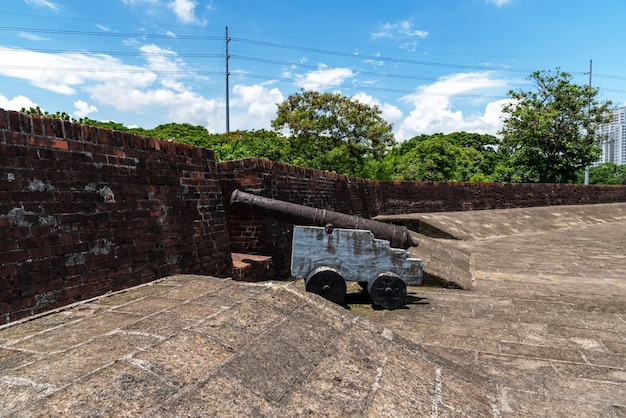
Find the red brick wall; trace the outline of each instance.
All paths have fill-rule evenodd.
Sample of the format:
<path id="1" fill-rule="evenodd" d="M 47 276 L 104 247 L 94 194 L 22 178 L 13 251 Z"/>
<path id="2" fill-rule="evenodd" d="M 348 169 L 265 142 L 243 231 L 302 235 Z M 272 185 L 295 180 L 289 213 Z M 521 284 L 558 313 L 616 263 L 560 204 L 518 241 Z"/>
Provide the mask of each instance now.
<path id="1" fill-rule="evenodd" d="M 180 144 L 62 121 L 0 110 L 0 323 L 11 321 L 56 307 L 153 280 L 174 273 L 191 273 L 230 276 L 232 266 L 221 190 L 212 151 Z"/>
<path id="2" fill-rule="evenodd" d="M 609 203 L 626 201 L 626 186 L 616 185 L 543 184 L 537 183 L 448 183 L 426 182 L 374 182 L 375 206 L 374 211 L 378 214 L 387 214 L 477 210 L 547 206 Z"/>

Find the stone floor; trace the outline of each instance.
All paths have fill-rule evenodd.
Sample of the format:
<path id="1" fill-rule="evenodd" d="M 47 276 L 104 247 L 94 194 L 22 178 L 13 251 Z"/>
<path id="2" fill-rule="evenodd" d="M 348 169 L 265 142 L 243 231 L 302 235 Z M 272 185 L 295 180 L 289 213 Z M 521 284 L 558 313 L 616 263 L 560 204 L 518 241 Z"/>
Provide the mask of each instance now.
<path id="1" fill-rule="evenodd" d="M 203 276 L 175 276 L 44 316 L 0 331 L 0 415 L 20 417 L 59 416 L 111 417 L 228 416 L 254 417 L 271 416 L 401 417 L 436 416 L 493 416 L 495 409 L 495 387 L 491 381 L 399 337 L 392 331 L 318 297 L 299 290 L 297 283 L 248 284 Z"/>
<path id="2" fill-rule="evenodd" d="M 502 213 L 466 213 L 453 216 L 465 227 L 463 240 L 437 240 L 438 244 L 468 255 L 474 290 L 411 286 L 406 309 L 391 311 L 373 309 L 366 296 L 353 285 L 344 308 L 303 291 L 303 282 L 244 283 L 201 276 L 176 276 L 97 299 L 0 329 L 0 416 L 269 416 L 510 417 L 626 417 L 626 220 L 619 215 L 626 205 L 610 208 L 597 205 L 598 214 L 614 211 L 615 217 L 577 216 L 576 208 L 561 208 L 555 218 L 571 220 L 554 228 L 530 228 L 537 213 L 520 210 L 505 215 L 515 219 L 515 230 L 502 227 Z M 471 233 L 472 228 L 483 231 L 492 221 L 501 230 L 496 234 Z"/>

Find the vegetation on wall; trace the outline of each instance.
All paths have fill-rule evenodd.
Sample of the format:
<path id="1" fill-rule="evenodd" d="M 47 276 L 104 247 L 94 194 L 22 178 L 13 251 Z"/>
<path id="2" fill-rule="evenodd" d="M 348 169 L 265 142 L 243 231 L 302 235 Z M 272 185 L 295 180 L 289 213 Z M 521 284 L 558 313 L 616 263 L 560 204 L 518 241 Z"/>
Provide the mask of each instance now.
<path id="1" fill-rule="evenodd" d="M 535 87 L 526 91 L 509 91 L 512 102 L 504 107 L 504 126 L 499 136 L 462 132 L 416 136 L 402 143 L 396 143 L 392 133 L 392 125 L 384 120 L 378 107 L 364 104 L 343 95 L 302 90 L 290 96 L 277 107 L 277 117 L 271 122 L 274 130 L 238 131 L 221 134 L 209 133 L 204 127 L 177 123 L 162 124 L 152 129 L 128 128 L 119 123 L 86 118 L 74 119 L 65 112 L 48 113 L 39 108 L 21 109 L 24 113 L 37 114 L 104 128 L 124 131 L 214 149 L 217 161 L 223 161 L 254 157 L 375 180 L 478 182 L 549 182 L 583 183 L 584 169 L 598 159 L 600 151 L 596 128 L 610 120 L 609 102 L 598 102 L 598 89 L 573 84 L 571 75 L 557 69 L 556 73 L 541 71 L 532 73 L 529 77 Z M 626 165 L 603 164 L 590 167 L 590 184 L 626 184 Z"/>

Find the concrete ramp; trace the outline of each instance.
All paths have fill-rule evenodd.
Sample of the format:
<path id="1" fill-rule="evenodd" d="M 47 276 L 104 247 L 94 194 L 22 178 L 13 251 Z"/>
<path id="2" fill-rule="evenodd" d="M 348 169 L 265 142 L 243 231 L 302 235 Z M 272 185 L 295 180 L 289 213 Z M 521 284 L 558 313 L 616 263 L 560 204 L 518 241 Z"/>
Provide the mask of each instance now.
<path id="1" fill-rule="evenodd" d="M 476 268 L 472 266 L 472 254 L 477 251 L 480 242 L 513 238 L 523 243 L 531 240 L 523 237 L 552 232 L 561 232 L 605 225 L 616 225 L 621 228 L 622 223 L 626 220 L 626 203 L 570 206 L 558 206 L 455 212 L 421 213 L 377 216 L 376 220 L 406 225 L 412 232 L 414 237 L 419 243 L 419 247 L 410 249 L 412 255 L 423 260 L 425 283 L 471 290 L 476 286 Z M 506 254 L 502 253 L 493 262 L 502 261 Z M 509 248 L 504 245 L 499 248 Z"/>
<path id="2" fill-rule="evenodd" d="M 312 294 L 301 291 L 295 283 L 252 284 L 199 276 L 175 276 L 0 329 L 0 416 L 132 416 L 155 417 L 186 416 L 226 416 L 257 417 L 274 416 L 381 417 L 496 416 L 495 387 L 491 381 L 401 338 L 394 332 Z"/>
<path id="3" fill-rule="evenodd" d="M 413 231 L 435 238 L 466 240 L 476 240 L 496 238 L 506 236 L 578 228 L 599 224 L 624 221 L 626 217 L 626 203 L 566 206 L 556 206 L 453 212 L 423 213 L 377 216 L 376 220 L 405 224 Z"/>

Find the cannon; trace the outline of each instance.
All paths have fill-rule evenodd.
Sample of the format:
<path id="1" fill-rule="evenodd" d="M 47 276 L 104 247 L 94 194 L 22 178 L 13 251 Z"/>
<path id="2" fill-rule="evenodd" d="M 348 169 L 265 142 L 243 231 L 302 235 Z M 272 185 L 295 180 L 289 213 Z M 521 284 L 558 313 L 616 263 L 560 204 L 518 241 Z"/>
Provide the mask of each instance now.
<path id="1" fill-rule="evenodd" d="M 233 207 L 252 209 L 256 212 L 279 220 L 299 225 L 319 226 L 329 228 L 363 229 L 371 231 L 376 238 L 389 241 L 391 247 L 407 249 L 418 245 L 410 235 L 408 229 L 404 226 L 389 224 L 353 215 L 349 215 L 324 209 L 315 208 L 260 196 L 244 192 L 237 189 L 232 192 L 230 202 Z"/>
<path id="2" fill-rule="evenodd" d="M 291 260 L 291 273 L 293 277 L 304 279 L 306 290 L 318 294 L 327 299 L 339 304 L 343 303 L 347 292 L 346 281 L 358 282 L 368 293 L 373 304 L 388 309 L 396 309 L 404 306 L 407 292 L 407 285 L 421 285 L 423 273 L 423 261 L 412 257 L 406 248 L 417 245 L 410 235 L 407 228 L 331 211 L 319 209 L 263 197 L 235 190 L 231 196 L 231 206 L 247 209 L 276 219 L 294 224 Z"/>

